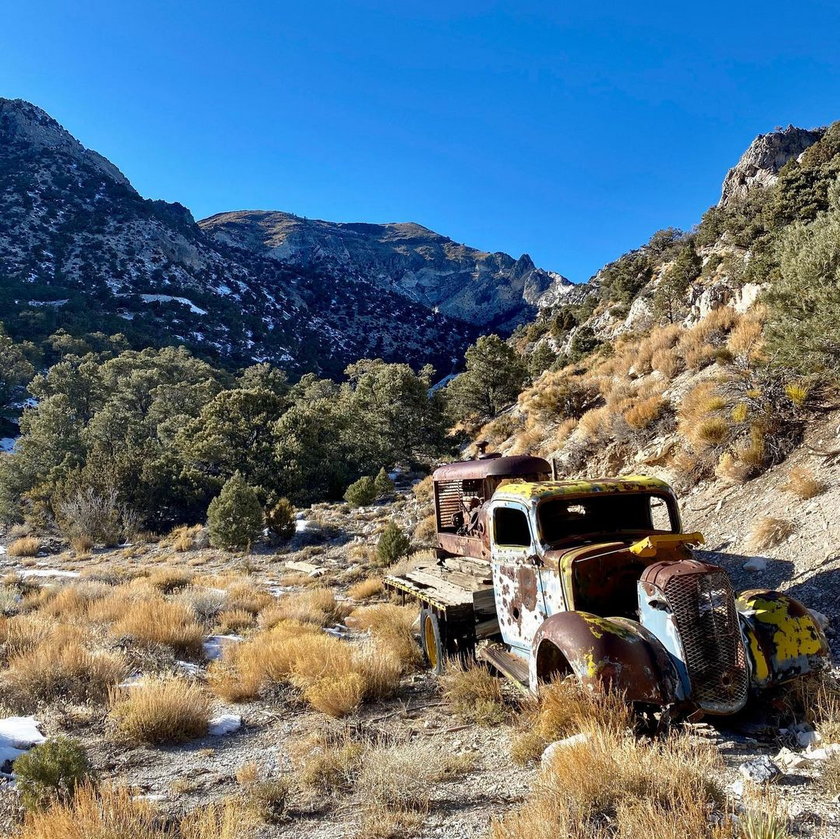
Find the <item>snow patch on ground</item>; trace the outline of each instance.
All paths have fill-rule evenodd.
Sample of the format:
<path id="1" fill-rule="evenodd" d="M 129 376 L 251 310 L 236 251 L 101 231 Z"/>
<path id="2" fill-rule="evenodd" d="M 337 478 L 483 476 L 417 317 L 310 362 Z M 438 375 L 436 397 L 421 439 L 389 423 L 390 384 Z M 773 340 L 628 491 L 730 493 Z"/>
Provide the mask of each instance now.
<path id="1" fill-rule="evenodd" d="M 242 720 L 241 716 L 233 714 L 223 714 L 210 720 L 208 731 L 209 736 L 224 736 L 236 732 L 242 726 Z"/>
<path id="2" fill-rule="evenodd" d="M 38 728 L 38 724 L 34 717 L 8 717 L 0 720 L 0 771 L 8 774 L 11 770 L 13 762 L 27 750 L 33 746 L 44 742 L 46 738 L 41 733 Z"/>
<path id="3" fill-rule="evenodd" d="M 204 641 L 203 646 L 205 657 L 210 660 L 216 660 L 221 658 L 224 647 L 228 644 L 240 642 L 244 640 L 242 636 L 236 635 L 221 635 L 217 636 L 210 636 Z"/>
<path id="4" fill-rule="evenodd" d="M 160 294 L 143 294 L 139 295 L 144 302 L 169 302 L 173 301 L 178 302 L 189 307 L 193 313 L 201 315 L 206 315 L 207 311 L 200 308 L 194 304 L 187 298 Z"/>
<path id="5" fill-rule="evenodd" d="M 20 577 L 27 578 L 31 577 L 42 578 L 56 577 L 71 578 L 77 578 L 80 576 L 79 572 L 73 571 L 54 569 L 22 569 L 18 572 Z"/>

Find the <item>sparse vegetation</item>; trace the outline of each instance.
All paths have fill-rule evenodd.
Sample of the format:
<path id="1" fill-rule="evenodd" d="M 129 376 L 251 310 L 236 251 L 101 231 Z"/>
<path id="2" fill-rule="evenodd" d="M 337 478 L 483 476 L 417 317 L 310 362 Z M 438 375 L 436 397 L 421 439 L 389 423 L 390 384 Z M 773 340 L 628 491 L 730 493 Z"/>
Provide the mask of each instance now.
<path id="1" fill-rule="evenodd" d="M 449 666 L 441 681 L 442 696 L 451 706 L 453 711 L 464 720 L 481 725 L 496 725 L 506 720 L 509 710 L 505 703 L 500 679 L 494 676 L 485 668 L 477 665 L 463 666 L 452 663 Z"/>
<path id="2" fill-rule="evenodd" d="M 95 783 L 95 774 L 86 751 L 77 740 L 59 735 L 36 746 L 14 762 L 14 770 L 22 804 L 28 810 L 42 809 L 56 801 L 70 801 L 79 785 Z"/>
<path id="3" fill-rule="evenodd" d="M 779 545 L 796 530 L 794 523 L 788 520 L 770 516 L 766 516 L 760 519 L 751 530 L 748 537 L 747 544 L 751 550 L 759 551 L 769 549 Z"/>
<path id="4" fill-rule="evenodd" d="M 184 679 L 171 677 L 149 679 L 138 685 L 116 691 L 112 696 L 110 718 L 114 723 L 119 736 L 130 742 L 154 744 L 182 742 L 202 736 L 207 732 L 210 716 L 210 699 L 199 686 Z"/>
<path id="5" fill-rule="evenodd" d="M 787 480 L 783 486 L 785 490 L 804 500 L 810 499 L 820 494 L 825 491 L 827 487 L 826 483 L 815 476 L 812 470 L 804 467 L 794 467 L 788 473 Z"/>

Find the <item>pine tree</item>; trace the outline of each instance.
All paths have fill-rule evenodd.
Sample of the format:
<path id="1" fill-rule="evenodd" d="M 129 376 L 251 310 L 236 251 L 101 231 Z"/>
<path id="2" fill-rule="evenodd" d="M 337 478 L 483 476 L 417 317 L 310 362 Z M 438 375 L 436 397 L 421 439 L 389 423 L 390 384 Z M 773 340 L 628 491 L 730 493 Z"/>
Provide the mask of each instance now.
<path id="1" fill-rule="evenodd" d="M 408 554 L 411 548 L 411 541 L 393 522 L 389 522 L 381 533 L 377 546 L 377 558 L 381 565 L 390 565 Z"/>
<path id="2" fill-rule="evenodd" d="M 374 480 L 374 486 L 378 497 L 390 494 L 394 491 L 394 483 L 390 478 L 384 467 L 381 467 Z"/>
<path id="3" fill-rule="evenodd" d="M 266 525 L 271 532 L 280 539 L 289 539 L 295 532 L 295 508 L 287 498 L 281 498 L 266 511 Z"/>
<path id="4" fill-rule="evenodd" d="M 211 544 L 215 547 L 227 550 L 249 550 L 252 542 L 262 530 L 264 519 L 263 512 L 255 491 L 245 481 L 241 474 L 237 471 L 223 486 L 218 496 L 211 501 L 207 511 L 207 520 Z"/>
<path id="5" fill-rule="evenodd" d="M 363 476 L 349 486 L 346 491 L 344 497 L 346 501 L 354 507 L 367 506 L 373 503 L 377 496 L 377 492 L 374 479 L 369 476 Z"/>

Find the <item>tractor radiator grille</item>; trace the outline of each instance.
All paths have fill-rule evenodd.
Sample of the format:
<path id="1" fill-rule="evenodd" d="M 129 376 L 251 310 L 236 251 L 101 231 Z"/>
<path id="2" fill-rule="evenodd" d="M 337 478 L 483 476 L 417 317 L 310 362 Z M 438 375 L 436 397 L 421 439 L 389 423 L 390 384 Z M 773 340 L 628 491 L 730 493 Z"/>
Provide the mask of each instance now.
<path id="1" fill-rule="evenodd" d="M 667 582 L 665 593 L 682 641 L 694 700 L 704 710 L 710 713 L 731 713 L 740 709 L 746 701 L 748 688 L 748 675 L 742 638 L 731 585 L 723 570 L 703 573 L 675 576 Z"/>

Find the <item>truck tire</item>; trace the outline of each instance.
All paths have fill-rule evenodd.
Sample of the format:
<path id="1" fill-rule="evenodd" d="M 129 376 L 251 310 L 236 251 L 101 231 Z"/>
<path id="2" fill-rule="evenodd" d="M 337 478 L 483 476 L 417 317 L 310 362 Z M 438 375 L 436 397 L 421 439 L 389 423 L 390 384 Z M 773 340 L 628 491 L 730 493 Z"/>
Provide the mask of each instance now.
<path id="1" fill-rule="evenodd" d="M 420 613 L 420 626 L 421 642 L 424 654 L 431 670 L 437 674 L 443 673 L 448 656 L 441 622 L 432 610 L 424 608 Z"/>

